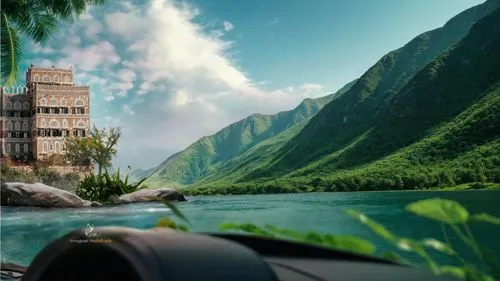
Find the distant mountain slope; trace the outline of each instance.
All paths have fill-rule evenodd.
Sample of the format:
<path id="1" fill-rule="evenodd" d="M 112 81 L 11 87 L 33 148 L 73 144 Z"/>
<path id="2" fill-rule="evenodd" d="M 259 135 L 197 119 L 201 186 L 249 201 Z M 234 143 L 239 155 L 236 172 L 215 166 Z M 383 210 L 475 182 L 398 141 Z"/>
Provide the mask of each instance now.
<path id="1" fill-rule="evenodd" d="M 406 189 L 448 186 L 463 183 L 492 181 L 500 183 L 500 66 L 500 7 L 494 12 L 478 21 L 463 39 L 423 68 L 382 107 L 370 126 L 341 148 L 313 162 L 282 177 L 255 178 L 255 173 L 244 174 L 230 183 L 216 182 L 208 183 L 203 187 L 188 192 L 195 193 L 249 193 L 318 190 L 334 191 L 357 190 Z M 348 95 L 349 91 L 329 104 L 334 103 Z M 264 161 L 270 161 L 269 157 L 263 156 Z M 245 167 L 239 167 L 240 172 Z"/>
<path id="2" fill-rule="evenodd" d="M 273 175 L 283 175 L 342 148 L 354 141 L 375 125 L 376 121 L 381 117 L 393 97 L 413 76 L 417 72 L 451 46 L 460 40 L 469 30 L 473 23 L 494 11 L 500 4 L 499 0 L 490 0 L 482 4 L 469 9 L 459 14 L 449 21 L 441 28 L 424 33 L 411 41 L 403 47 L 386 55 L 372 67 L 341 97 L 331 102 L 315 115 L 303 130 L 282 148 L 273 159 L 272 164 L 265 166 L 251 174 L 249 178 L 256 178 Z"/>
<path id="3" fill-rule="evenodd" d="M 312 99 L 310 98 L 306 99 L 294 109 L 289 111 L 285 111 L 272 115 L 254 114 L 244 119 L 230 125 L 211 136 L 204 137 L 194 143 L 184 150 L 173 155 L 153 170 L 151 177 L 145 182 L 150 186 L 158 186 L 167 184 L 171 186 L 180 186 L 192 184 L 207 176 L 219 166 L 264 141 L 271 138 L 296 125 L 308 120 L 315 114 L 325 105 L 333 99 L 340 96 L 350 88 L 354 82 L 354 80 L 335 93 L 320 98 Z"/>

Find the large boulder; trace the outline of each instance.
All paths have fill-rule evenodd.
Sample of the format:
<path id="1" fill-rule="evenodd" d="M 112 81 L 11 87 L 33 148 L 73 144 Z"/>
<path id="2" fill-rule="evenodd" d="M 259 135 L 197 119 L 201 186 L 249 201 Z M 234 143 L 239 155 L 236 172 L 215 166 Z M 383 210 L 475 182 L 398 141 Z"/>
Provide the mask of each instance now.
<path id="1" fill-rule="evenodd" d="M 1 206 L 26 206 L 52 208 L 67 208 L 86 207 L 97 206 L 100 204 L 85 200 L 70 192 L 40 183 L 35 183 L 31 184 L 18 182 L 1 183 Z"/>
<path id="2" fill-rule="evenodd" d="M 128 203 L 149 202 L 166 200 L 171 201 L 186 201 L 184 195 L 180 192 L 174 189 L 170 188 L 153 188 L 151 189 L 143 189 L 127 194 L 123 195 L 119 197 L 119 203 Z"/>

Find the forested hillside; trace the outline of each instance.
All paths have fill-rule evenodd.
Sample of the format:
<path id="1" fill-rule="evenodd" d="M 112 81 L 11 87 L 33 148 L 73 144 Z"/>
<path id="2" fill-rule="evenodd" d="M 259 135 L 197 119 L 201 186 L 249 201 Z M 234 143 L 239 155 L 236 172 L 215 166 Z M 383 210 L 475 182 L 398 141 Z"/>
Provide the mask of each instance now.
<path id="1" fill-rule="evenodd" d="M 229 175 L 230 181 L 221 179 L 208 182 L 188 192 L 195 193 L 233 193 L 288 192 L 315 190 L 339 191 L 354 190 L 408 189 L 438 187 L 474 182 L 500 182 L 500 66 L 500 8 L 478 21 L 464 38 L 422 68 L 406 84 L 389 74 L 401 59 L 391 60 L 394 56 L 386 56 L 363 76 L 350 90 L 330 103 L 318 114 L 289 142 L 270 156 L 262 156 L 261 165 L 251 164 L 256 169 L 239 166 L 236 174 Z M 446 25 L 456 26 L 457 17 Z M 376 75 L 377 79 L 367 79 Z"/>
<path id="2" fill-rule="evenodd" d="M 315 99 L 306 99 L 293 110 L 281 112 L 273 115 L 254 114 L 223 129 L 211 136 L 201 138 L 184 150 L 170 157 L 152 171 L 152 176 L 145 182 L 149 186 L 182 186 L 192 184 L 208 176 L 222 165 L 260 143 L 286 131 L 308 120 L 330 101 L 339 97 L 351 87 L 354 81 L 349 83 L 335 93 Z M 291 133 L 284 134 L 293 137 Z"/>

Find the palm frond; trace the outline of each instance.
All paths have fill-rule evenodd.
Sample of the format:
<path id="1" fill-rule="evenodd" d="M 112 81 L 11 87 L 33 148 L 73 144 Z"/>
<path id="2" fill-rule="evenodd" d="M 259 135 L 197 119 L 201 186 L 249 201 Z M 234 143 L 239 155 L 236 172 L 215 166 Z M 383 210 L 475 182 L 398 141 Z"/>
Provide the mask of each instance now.
<path id="1" fill-rule="evenodd" d="M 18 80 L 19 76 L 20 67 L 22 59 L 22 45 L 17 30 L 13 28 L 6 14 L 2 10 L 1 17 L 0 45 L 1 73 L 1 79 L 5 87 L 11 86 Z"/>
<path id="2" fill-rule="evenodd" d="M 33 1 L 37 1 L 41 3 L 50 10 L 53 14 L 66 21 L 71 22 L 77 18 L 77 17 L 85 12 L 89 6 L 95 5 L 96 6 L 104 4 L 107 0 L 30 0 Z"/>
<path id="3" fill-rule="evenodd" d="M 50 13 L 46 8 L 39 5 L 40 4 L 34 4 L 36 5 L 27 6 L 24 12 L 18 15 L 15 20 L 18 27 L 20 31 L 30 37 L 33 41 L 37 43 L 46 41 L 50 36 L 59 30 L 57 17 Z"/>

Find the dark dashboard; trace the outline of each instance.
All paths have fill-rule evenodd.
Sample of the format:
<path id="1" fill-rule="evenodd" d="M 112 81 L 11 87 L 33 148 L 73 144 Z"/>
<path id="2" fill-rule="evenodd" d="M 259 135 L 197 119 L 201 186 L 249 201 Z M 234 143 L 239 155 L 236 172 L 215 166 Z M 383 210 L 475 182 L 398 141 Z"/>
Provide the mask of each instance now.
<path id="1" fill-rule="evenodd" d="M 400 280 L 409 281 L 456 280 L 446 276 L 435 276 L 428 270 L 413 268 L 380 259 L 288 241 L 236 234 L 195 234 L 179 232 L 162 228 L 146 231 L 117 227 L 95 228 L 94 234 L 99 234 L 91 237 L 82 230 L 72 232 L 48 245 L 37 255 L 22 277 L 22 281 L 114 280 L 125 281 L 193 281 L 197 280 L 232 281 L 358 281 Z"/>

